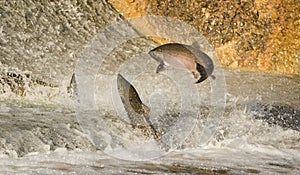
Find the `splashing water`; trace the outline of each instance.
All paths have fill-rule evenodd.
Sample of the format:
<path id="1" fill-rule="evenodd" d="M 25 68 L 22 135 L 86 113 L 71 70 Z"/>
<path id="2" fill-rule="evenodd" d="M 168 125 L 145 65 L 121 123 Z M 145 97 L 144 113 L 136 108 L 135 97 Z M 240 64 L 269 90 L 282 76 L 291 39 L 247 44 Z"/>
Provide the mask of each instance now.
<path id="1" fill-rule="evenodd" d="M 1 127 L 0 168 L 1 174 L 56 174 L 60 173 L 65 174 L 77 173 L 94 174 L 104 173 L 109 174 L 121 173 L 126 174 L 144 173 L 167 174 L 183 173 L 190 174 L 196 173 L 217 174 L 246 174 L 250 173 L 273 174 L 298 174 L 300 166 L 299 103 L 299 77 L 293 76 L 272 75 L 233 71 L 226 71 L 225 74 L 228 88 L 226 109 L 215 136 L 209 143 L 198 147 L 199 132 L 202 124 L 201 116 L 207 115 L 209 108 L 209 101 L 203 100 L 199 122 L 193 132 L 183 145 L 171 153 L 163 157 L 145 162 L 124 161 L 113 158 L 100 151 L 95 152 L 96 148 L 81 129 L 76 120 L 74 111 L 66 107 L 49 106 L 46 102 L 41 102 L 37 105 L 25 104 L 21 105 L 1 102 Z M 210 86 L 204 83 L 201 87 L 201 96 L 205 100 L 206 89 Z M 277 96 L 280 91 L 285 96 Z M 277 82 L 279 78 L 285 85 Z M 120 122 L 119 127 L 126 129 Z M 244 82 L 241 86 L 237 86 L 240 82 Z M 105 139 L 114 139 L 110 136 Z M 108 115 L 104 111 L 102 115 Z M 261 82 L 259 84 L 253 82 Z"/>

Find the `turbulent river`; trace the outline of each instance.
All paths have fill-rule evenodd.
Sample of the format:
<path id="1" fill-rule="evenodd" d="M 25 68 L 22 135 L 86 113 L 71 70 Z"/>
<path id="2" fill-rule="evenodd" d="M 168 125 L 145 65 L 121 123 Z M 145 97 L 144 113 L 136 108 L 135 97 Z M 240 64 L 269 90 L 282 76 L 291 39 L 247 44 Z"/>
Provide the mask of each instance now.
<path id="1" fill-rule="evenodd" d="M 225 70 L 226 88 L 226 104 L 223 116 L 219 118 L 218 126 L 213 136 L 207 142 L 199 144 L 199 134 L 201 130 L 196 126 L 190 135 L 180 146 L 165 150 L 167 152 L 160 156 L 143 160 L 135 160 L 130 153 L 121 151 L 117 156 L 109 153 L 106 149 L 98 145 L 94 145 L 89 136 L 81 127 L 72 104 L 72 100 L 67 100 L 60 96 L 61 104 L 49 104 L 48 100 L 31 97 L 19 97 L 14 101 L 2 101 L 0 107 L 1 128 L 0 137 L 0 174 L 299 174 L 300 170 L 300 97 L 300 81 L 299 76 L 287 76 Z M 208 93 L 209 83 L 203 83 L 199 88 L 200 96 L 205 99 Z M 201 103 L 201 111 L 209 110 L 209 106 L 205 101 Z M 136 82 L 136 86 L 143 100 L 143 91 Z M 201 118 L 197 124 L 201 125 Z M 127 127 L 119 124 L 123 129 Z M 103 116 L 107 114 L 103 112 Z"/>

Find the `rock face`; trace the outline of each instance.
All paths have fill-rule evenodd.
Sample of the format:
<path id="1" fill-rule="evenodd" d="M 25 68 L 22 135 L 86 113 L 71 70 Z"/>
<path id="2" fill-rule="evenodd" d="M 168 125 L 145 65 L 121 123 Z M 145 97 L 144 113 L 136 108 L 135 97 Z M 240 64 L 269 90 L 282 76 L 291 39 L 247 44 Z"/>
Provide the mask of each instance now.
<path id="1" fill-rule="evenodd" d="M 286 1 L 272 0 L 255 0 L 245 1 L 241 0 L 225 1 L 219 0 L 213 1 L 205 0 L 201 1 L 193 0 L 172 0 L 168 1 L 150 0 L 146 1 L 140 0 L 128 0 L 124 1 L 114 0 L 109 0 L 120 13 L 125 17 L 132 17 L 144 15 L 156 15 L 172 17 L 185 21 L 199 30 L 214 46 L 218 54 L 220 61 L 225 67 L 246 69 L 247 70 L 260 70 L 270 72 L 289 74 L 299 74 L 300 36 L 300 32 L 294 29 L 300 28 L 299 15 L 300 5 L 297 0 Z"/>

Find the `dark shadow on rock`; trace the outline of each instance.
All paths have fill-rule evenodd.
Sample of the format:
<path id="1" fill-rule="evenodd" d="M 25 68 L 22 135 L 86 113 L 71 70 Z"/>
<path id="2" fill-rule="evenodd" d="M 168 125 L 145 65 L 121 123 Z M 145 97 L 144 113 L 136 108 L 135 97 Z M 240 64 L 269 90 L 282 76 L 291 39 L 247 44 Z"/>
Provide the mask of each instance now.
<path id="1" fill-rule="evenodd" d="M 268 104 L 256 101 L 254 102 L 249 103 L 247 107 L 248 111 L 252 113 L 256 119 L 260 119 L 272 125 L 278 125 L 284 128 L 287 128 L 295 130 L 300 131 L 300 111 L 299 109 L 295 109 L 291 107 L 286 105 L 272 104 Z"/>

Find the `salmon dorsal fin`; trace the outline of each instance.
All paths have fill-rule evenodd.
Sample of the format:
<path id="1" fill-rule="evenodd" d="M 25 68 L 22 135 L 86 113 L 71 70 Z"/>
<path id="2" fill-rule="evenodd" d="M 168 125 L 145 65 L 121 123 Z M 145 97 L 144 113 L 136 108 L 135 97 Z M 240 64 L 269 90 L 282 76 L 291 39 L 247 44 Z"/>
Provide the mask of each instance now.
<path id="1" fill-rule="evenodd" d="M 200 46 L 198 42 L 196 41 L 194 41 L 191 46 L 196 49 L 200 49 Z"/>

